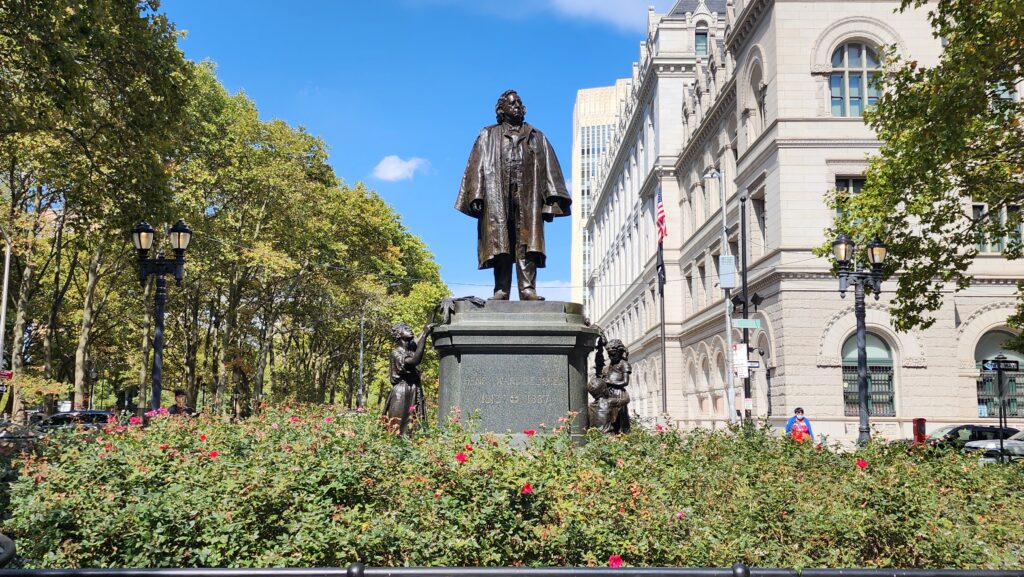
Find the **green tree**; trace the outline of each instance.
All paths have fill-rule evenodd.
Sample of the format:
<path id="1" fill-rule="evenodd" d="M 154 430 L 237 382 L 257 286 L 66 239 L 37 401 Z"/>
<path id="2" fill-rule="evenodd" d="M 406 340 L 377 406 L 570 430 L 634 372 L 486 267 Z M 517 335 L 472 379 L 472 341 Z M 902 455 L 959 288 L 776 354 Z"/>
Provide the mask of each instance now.
<path id="1" fill-rule="evenodd" d="M 948 287 L 963 290 L 972 282 L 972 265 L 981 248 L 993 247 L 1009 260 L 1021 257 L 1020 208 L 1024 195 L 1024 128 L 1021 121 L 1024 108 L 1018 90 L 1024 63 L 1024 3 L 1017 0 L 903 0 L 900 11 L 926 6 L 934 35 L 946 45 L 937 66 L 924 67 L 890 49 L 882 96 L 865 117 L 882 142 L 880 153 L 871 160 L 863 192 L 853 195 L 838 193 L 832 200 L 842 213 L 828 233 L 829 240 L 841 231 L 851 233 L 861 247 L 877 235 L 886 241 L 890 249 L 886 269 L 889 275 L 898 271 L 898 288 L 892 303 L 893 322 L 899 330 L 929 327 Z"/>

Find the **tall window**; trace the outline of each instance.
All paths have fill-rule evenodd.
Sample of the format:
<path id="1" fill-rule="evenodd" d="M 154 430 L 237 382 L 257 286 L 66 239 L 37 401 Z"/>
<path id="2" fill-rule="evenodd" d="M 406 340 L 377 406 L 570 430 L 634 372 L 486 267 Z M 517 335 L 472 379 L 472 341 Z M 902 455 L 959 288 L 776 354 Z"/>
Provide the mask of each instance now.
<path id="1" fill-rule="evenodd" d="M 695 36 L 695 51 L 697 56 L 708 56 L 708 32 L 707 25 L 703 22 L 699 22 L 696 29 Z"/>
<path id="2" fill-rule="evenodd" d="M 686 310 L 690 315 L 695 314 L 698 309 L 696 298 L 697 298 L 696 287 L 693 276 L 686 276 L 686 286 L 688 287 L 687 304 Z"/>
<path id="3" fill-rule="evenodd" d="M 701 265 L 697 268 L 699 281 L 698 288 L 699 294 L 695 295 L 698 303 L 697 311 L 704 308 L 710 300 L 708 297 L 706 267 Z"/>
<path id="4" fill-rule="evenodd" d="M 833 117 L 857 117 L 862 115 L 866 106 L 874 106 L 878 97 L 878 82 L 881 72 L 878 58 L 873 49 L 865 44 L 853 42 L 842 45 L 834 51 L 831 62 L 833 71 L 830 78 L 831 110 Z"/>
<path id="5" fill-rule="evenodd" d="M 855 195 L 860 193 L 866 181 L 863 177 L 859 177 L 837 176 L 835 179 L 835 186 L 836 190 L 843 191 Z M 837 208 L 837 214 L 839 215 L 843 214 L 843 208 L 840 204 Z"/>
<path id="6" fill-rule="evenodd" d="M 998 417 L 1000 409 L 998 394 L 997 372 L 983 370 L 982 361 L 992 359 L 1001 354 L 1009 360 L 1015 360 L 1024 366 L 1024 356 L 1012 351 L 1004 350 L 1003 345 L 1014 336 L 1006 331 L 994 330 L 983 335 L 976 346 L 975 357 L 980 372 L 977 382 L 978 417 Z M 1024 373 L 1016 372 L 1004 372 L 1003 376 L 1006 386 L 1007 417 L 1019 417 L 1024 415 Z"/>
<path id="7" fill-rule="evenodd" d="M 583 232 L 583 278 L 588 279 L 593 269 L 593 263 L 592 259 L 593 251 L 593 243 L 589 229 L 585 229 Z"/>
<path id="8" fill-rule="evenodd" d="M 765 201 L 763 197 L 751 199 L 751 203 L 756 226 L 755 233 L 751 239 L 751 243 L 757 245 L 758 251 L 753 251 L 763 256 L 767 251 L 766 249 L 767 239 L 766 235 L 767 231 L 766 220 Z"/>
<path id="9" fill-rule="evenodd" d="M 870 416 L 895 416 L 894 393 L 894 377 L 892 353 L 887 343 L 876 335 L 867 332 L 866 341 L 868 384 L 868 407 Z M 859 411 L 858 356 L 856 334 L 847 339 L 842 348 L 842 367 L 845 416 L 857 416 Z"/>
<path id="10" fill-rule="evenodd" d="M 998 217 L 1004 226 L 1008 225 L 1009 231 L 1007 236 L 996 238 L 989 238 L 983 232 L 979 231 L 976 247 L 979 253 L 1000 253 L 1005 249 L 1008 243 L 1016 244 L 1020 242 L 1024 226 L 1022 222 L 1020 207 L 1015 205 L 1011 205 L 1001 211 Z M 988 218 L 986 204 L 973 204 L 972 209 L 972 216 L 975 221 L 980 221 Z"/>

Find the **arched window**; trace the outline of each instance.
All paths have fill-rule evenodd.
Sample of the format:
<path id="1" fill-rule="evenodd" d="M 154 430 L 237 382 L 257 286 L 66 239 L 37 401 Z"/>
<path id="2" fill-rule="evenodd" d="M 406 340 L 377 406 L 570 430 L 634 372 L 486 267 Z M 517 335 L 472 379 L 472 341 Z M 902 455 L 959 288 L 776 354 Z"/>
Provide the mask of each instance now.
<path id="1" fill-rule="evenodd" d="M 749 135 L 748 144 L 752 143 L 754 139 L 762 133 L 765 125 L 766 117 L 766 103 L 767 87 L 763 79 L 763 73 L 759 63 L 752 68 L 749 79 L 749 86 L 751 101 L 748 109 L 749 119 Z"/>
<path id="2" fill-rule="evenodd" d="M 868 385 L 868 407 L 870 416 L 895 416 L 893 359 L 890 348 L 886 342 L 875 334 L 866 333 L 866 342 Z M 852 335 L 844 343 L 842 349 L 843 362 L 842 367 L 845 416 L 857 416 L 859 412 L 858 379 L 858 356 L 856 335 Z"/>
<path id="3" fill-rule="evenodd" d="M 874 106 L 878 97 L 877 81 L 881 74 L 879 61 L 875 52 L 870 46 L 856 41 L 839 46 L 833 53 L 831 63 L 833 71 L 830 78 L 831 110 L 832 117 L 858 117 L 862 115 L 866 106 Z"/>
<path id="4" fill-rule="evenodd" d="M 982 365 L 983 361 L 992 359 L 1001 354 L 1011 361 L 1016 361 L 1024 366 L 1024 355 L 1003 348 L 1005 343 L 1015 336 L 1011 333 L 1001 330 L 995 330 L 985 333 L 979 340 L 975 350 L 975 359 L 981 372 L 977 380 L 978 416 L 997 418 L 1000 410 L 996 371 L 986 371 Z M 1004 372 L 1003 377 L 1006 384 L 1006 394 L 1007 416 L 1014 417 L 1022 417 L 1024 406 L 1024 374 L 1017 372 Z"/>
<path id="5" fill-rule="evenodd" d="M 709 39 L 707 22 L 699 21 L 696 26 L 695 31 L 695 52 L 696 56 L 706 57 L 709 53 L 709 48 L 708 43 Z"/>

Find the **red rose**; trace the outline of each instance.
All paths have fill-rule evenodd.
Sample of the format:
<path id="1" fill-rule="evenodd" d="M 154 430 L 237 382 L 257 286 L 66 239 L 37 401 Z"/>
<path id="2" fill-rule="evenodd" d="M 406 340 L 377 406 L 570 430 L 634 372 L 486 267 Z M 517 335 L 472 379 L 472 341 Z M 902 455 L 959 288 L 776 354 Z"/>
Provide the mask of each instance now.
<path id="1" fill-rule="evenodd" d="M 664 427 L 661 425 L 656 425 L 655 430 L 660 432 L 664 430 Z"/>
<path id="2" fill-rule="evenodd" d="M 296 416 L 291 416 L 290 419 L 291 422 L 295 423 L 299 422 L 299 418 Z"/>
<path id="3" fill-rule="evenodd" d="M 201 440 L 199 441 L 204 441 L 204 443 L 207 439 L 207 437 L 204 433 L 203 435 L 200 435 L 199 439 Z"/>
<path id="4" fill-rule="evenodd" d="M 524 434 L 528 436 L 532 436 L 536 434 L 536 430 L 531 429 L 527 429 L 523 431 Z"/>
<path id="5" fill-rule="evenodd" d="M 467 461 L 468 458 L 465 453 L 460 452 L 455 455 L 455 460 L 459 462 L 459 463 L 463 463 Z"/>
<path id="6" fill-rule="evenodd" d="M 471 444 L 465 444 L 465 446 L 464 447 L 466 451 L 473 451 L 473 448 Z"/>
<path id="7" fill-rule="evenodd" d="M 855 464 L 858 468 L 863 470 L 864 469 L 868 467 L 868 463 L 866 460 L 858 458 L 855 463 Z"/>
<path id="8" fill-rule="evenodd" d="M 530 483 L 528 482 L 522 486 L 521 493 L 522 494 L 526 495 L 527 494 L 531 494 L 533 493 L 533 489 Z"/>
<path id="9" fill-rule="evenodd" d="M 159 445 L 159 447 L 161 450 L 165 450 L 169 448 L 169 445 L 165 443 L 163 443 Z"/>
<path id="10" fill-rule="evenodd" d="M 216 451 L 210 451 L 207 455 L 211 458 L 217 458 L 219 455 L 220 454 Z"/>
<path id="11" fill-rule="evenodd" d="M 615 568 L 619 568 L 623 565 L 623 561 L 620 555 L 610 555 L 608 561 L 609 567 Z"/>

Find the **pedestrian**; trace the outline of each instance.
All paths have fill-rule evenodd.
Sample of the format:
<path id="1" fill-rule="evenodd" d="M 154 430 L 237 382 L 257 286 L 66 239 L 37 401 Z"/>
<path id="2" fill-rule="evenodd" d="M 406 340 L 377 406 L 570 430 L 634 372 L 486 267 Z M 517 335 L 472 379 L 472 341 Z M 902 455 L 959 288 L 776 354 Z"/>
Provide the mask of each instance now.
<path id="1" fill-rule="evenodd" d="M 177 389 L 174 391 L 175 397 L 175 403 L 168 411 L 169 414 L 176 415 L 182 415 L 191 416 L 195 414 L 195 410 L 191 407 L 187 405 L 187 393 L 182 389 Z"/>
<path id="2" fill-rule="evenodd" d="M 803 407 L 798 407 L 794 411 L 794 415 L 788 421 L 785 428 L 786 434 L 798 442 L 802 442 L 805 440 L 809 440 L 813 441 L 814 437 L 810 422 L 805 417 Z"/>

